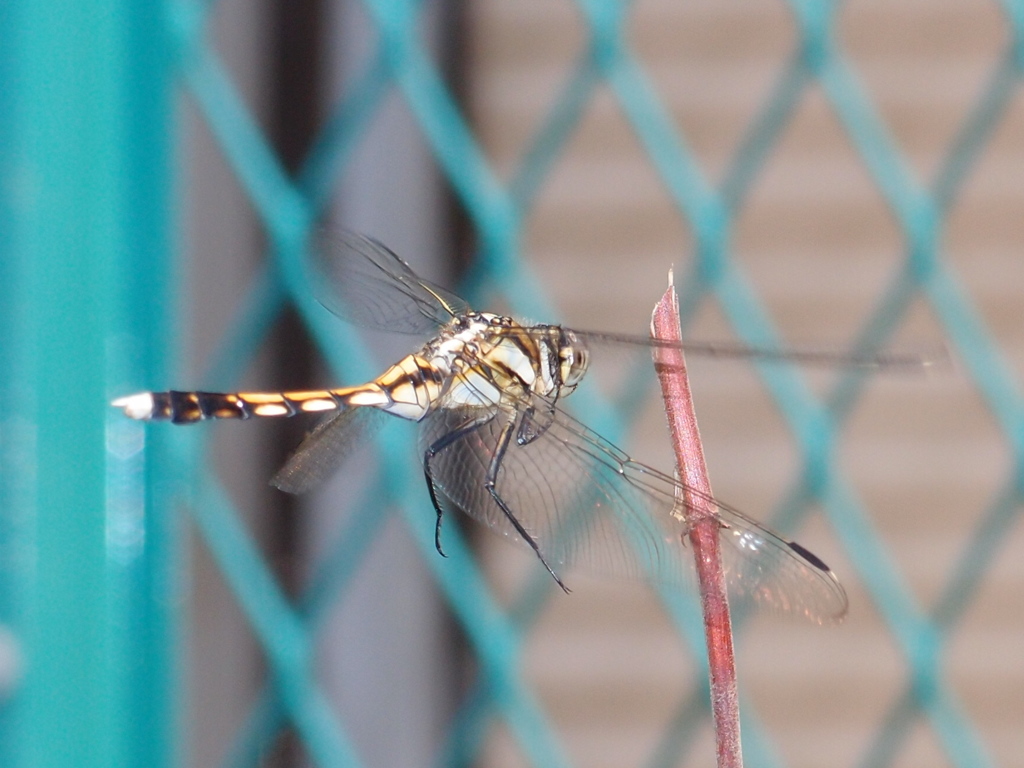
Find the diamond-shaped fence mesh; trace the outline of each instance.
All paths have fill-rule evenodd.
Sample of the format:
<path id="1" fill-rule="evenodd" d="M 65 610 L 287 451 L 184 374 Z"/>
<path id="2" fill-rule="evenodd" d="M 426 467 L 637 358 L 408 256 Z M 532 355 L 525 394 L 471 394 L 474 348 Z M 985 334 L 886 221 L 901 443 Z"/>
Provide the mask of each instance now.
<path id="1" fill-rule="evenodd" d="M 9 143 L 1 141 L 6 259 L 3 343 L 13 364 L 3 394 L 28 405 L 3 419 L 2 616 L 3 764 L 156 765 L 191 759 L 207 764 L 422 765 L 671 765 L 708 763 L 708 697 L 694 604 L 684 595 L 587 580 L 566 598 L 541 569 L 447 524 L 441 559 L 410 427 L 386 429 L 369 448 L 344 516 L 309 537 L 300 576 L 275 563 L 274 532 L 258 513 L 272 491 L 251 490 L 272 469 L 260 460 L 244 482 L 225 474 L 219 451 L 247 430 L 126 425 L 103 409 L 123 389 L 261 386 L 259 353 L 291 309 L 337 383 L 368 380 L 390 359 L 314 302 L 304 261 L 310 232 L 332 213 L 344 220 L 431 219 L 422 231 L 436 232 L 449 200 L 464 236 L 466 297 L 536 319 L 641 333 L 673 260 L 688 329 L 767 348 L 794 342 L 831 343 L 851 353 L 944 340 L 956 365 L 932 377 L 871 378 L 857 369 L 818 373 L 780 365 L 737 365 L 693 374 L 713 478 L 722 495 L 787 533 L 800 529 L 841 575 L 854 605 L 846 626 L 827 631 L 751 615 L 739 621 L 744 744 L 749 765 L 1011 765 L 1018 759 L 1024 684 L 1017 548 L 1024 437 L 1017 363 L 1022 234 L 1020 98 L 1024 5 L 828 3 L 477 3 L 458 10 L 399 0 L 320 8 L 325 46 L 345 60 L 342 82 L 325 84 L 325 113 L 301 163 L 276 154 L 260 89 L 257 35 L 271 35 L 291 10 L 171 0 L 158 12 L 117 4 L 63 19 L 18 2 L 0 15 L 11 31 L 0 80 L 10 82 Z M 208 295 L 226 287 L 193 344 L 210 365 L 195 383 L 172 365 L 189 317 L 176 318 L 167 260 L 168 140 L 177 121 L 167 84 L 180 88 L 189 137 L 190 177 L 178 186 L 211 202 L 189 218 L 218 232 L 220 196 L 244 202 L 265 244 L 263 259 L 218 279 L 219 252 L 193 255 L 191 285 Z M 661 425 L 636 360 L 573 398 L 572 411 L 613 442 L 639 450 Z M 326 659 L 343 640 L 387 655 L 397 644 L 374 635 L 378 611 L 404 615 L 389 631 L 432 648 L 418 679 L 379 677 L 399 693 L 362 690 Z M 215 634 L 235 611 L 250 631 L 242 647 L 194 640 L 189 687 L 174 682 L 179 596 L 191 561 L 198 608 L 195 632 Z M 404 605 L 374 560 L 399 531 L 430 605 Z M 432 178 L 418 198 L 403 159 L 411 141 Z M 187 700 L 193 745 L 174 747 L 176 707 Z M 190 562 L 175 523 L 188 515 L 202 545 Z M 84 397 L 97 402 L 81 425 L 61 436 Z M 450 616 L 450 628 L 416 626 L 424 611 Z M 219 233 L 212 242 L 229 254 L 244 250 Z M 226 585 L 230 608 L 203 596 Z M 221 654 L 223 669 L 203 663 L 204 648 Z M 204 172 L 221 191 L 200 192 Z"/>

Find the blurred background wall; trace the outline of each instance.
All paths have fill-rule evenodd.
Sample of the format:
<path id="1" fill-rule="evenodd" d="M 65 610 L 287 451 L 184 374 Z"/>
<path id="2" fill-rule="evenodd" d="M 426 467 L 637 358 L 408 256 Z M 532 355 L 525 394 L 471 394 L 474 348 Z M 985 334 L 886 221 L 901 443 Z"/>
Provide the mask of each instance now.
<path id="1" fill-rule="evenodd" d="M 438 283 L 462 286 L 474 303 L 569 325 L 643 334 L 672 264 L 693 339 L 929 349 L 948 343 L 953 365 L 930 376 L 885 375 L 861 381 L 843 371 L 763 372 L 748 364 L 691 361 L 691 376 L 714 490 L 727 502 L 790 533 L 832 565 L 851 596 L 846 623 L 827 630 L 764 614 L 743 622 L 736 641 L 749 765 L 1016 765 L 1024 697 L 1020 438 L 1024 219 L 1019 4 L 957 2 L 595 2 L 441 3 L 226 0 L 208 6 L 176 0 L 149 12 L 127 3 L 84 4 L 80 22 L 18 2 L 1 11 L 0 104 L 2 199 L 4 394 L 15 406 L 3 421 L 3 577 L 0 722 L 4 765 L 707 765 L 713 750 L 699 649 L 701 628 L 645 586 L 571 573 L 572 596 L 556 594 L 529 555 L 448 522 L 449 559 L 432 553 L 433 518 L 415 461 L 413 427 L 395 424 L 312 499 L 290 499 L 265 484 L 310 424 L 224 424 L 185 429 L 122 424 L 107 400 L 138 388 L 308 388 L 364 379 L 409 350 L 408 339 L 360 335 L 318 312 L 297 274 L 297 234 L 317 219 L 374 233 Z M 672 465 L 654 389 L 620 390 L 626 359 L 597 367 L 592 423 L 637 457 L 663 469 Z M 95 302 L 71 303 L 85 286 L 105 291 Z"/>

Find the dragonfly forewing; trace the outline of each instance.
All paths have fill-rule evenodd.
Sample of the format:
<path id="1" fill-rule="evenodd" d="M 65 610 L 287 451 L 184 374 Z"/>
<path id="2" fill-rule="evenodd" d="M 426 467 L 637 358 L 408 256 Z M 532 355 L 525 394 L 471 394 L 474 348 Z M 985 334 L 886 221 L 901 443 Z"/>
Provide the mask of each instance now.
<path id="1" fill-rule="evenodd" d="M 374 239 L 348 230 L 321 229 L 315 235 L 312 248 L 313 292 L 319 302 L 338 317 L 370 329 L 423 336 L 433 335 L 453 318 L 469 312 L 469 305 L 456 294 L 417 275 L 407 263 L 385 245 Z M 825 347 L 787 348 L 754 347 L 740 342 L 669 341 L 650 338 L 646 335 L 572 329 L 582 344 L 593 346 L 624 346 L 637 348 L 678 347 L 693 355 L 721 359 L 736 359 L 804 365 L 894 371 L 918 371 L 940 364 L 949 358 L 945 348 L 933 347 L 925 350 L 848 352 Z M 544 334 L 550 333 L 541 327 L 533 329 L 527 326 L 521 332 Z"/>

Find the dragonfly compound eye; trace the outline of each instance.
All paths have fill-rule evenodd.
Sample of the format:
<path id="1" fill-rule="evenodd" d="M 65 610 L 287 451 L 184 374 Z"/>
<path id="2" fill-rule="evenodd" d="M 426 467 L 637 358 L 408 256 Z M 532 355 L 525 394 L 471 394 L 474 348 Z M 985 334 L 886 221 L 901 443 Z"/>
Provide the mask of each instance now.
<path id="1" fill-rule="evenodd" d="M 561 374 L 563 387 L 571 389 L 577 385 L 586 373 L 589 362 L 589 353 L 582 345 L 567 344 L 562 346 L 559 353 Z"/>

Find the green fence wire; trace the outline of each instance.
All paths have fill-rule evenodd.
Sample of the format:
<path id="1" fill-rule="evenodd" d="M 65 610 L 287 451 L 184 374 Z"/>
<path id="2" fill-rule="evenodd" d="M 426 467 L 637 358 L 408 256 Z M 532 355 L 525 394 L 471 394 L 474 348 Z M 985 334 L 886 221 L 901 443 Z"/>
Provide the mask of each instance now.
<path id="1" fill-rule="evenodd" d="M 112 425 L 105 405 L 112 391 L 164 387 L 173 380 L 158 350 L 172 325 L 167 285 L 169 148 L 143 158 L 172 122 L 167 81 L 177 79 L 197 104 L 268 236 L 269 254 L 215 363 L 213 384 L 230 389 L 284 308 L 296 307 L 326 360 L 348 382 L 377 373 L 359 340 L 341 335 L 312 301 L 303 261 L 306 239 L 386 97 L 400 94 L 475 231 L 478 248 L 466 290 L 499 292 L 518 315 L 555 320 L 553 304 L 520 256 L 523 226 L 542 187 L 600 85 L 610 90 L 693 237 L 694 269 L 683 282 L 684 320 L 704 302 L 715 302 L 743 342 L 770 347 L 780 341 L 767 312 L 733 253 L 731 239 L 737 216 L 807 88 L 820 87 L 901 230 L 905 256 L 860 331 L 852 351 L 876 350 L 889 342 L 915 301 L 927 301 L 1012 449 L 1014 467 L 966 542 L 939 600 L 928 609 L 912 595 L 835 456 L 835 443 L 865 384 L 862 374 L 847 372 L 824 397 L 816 397 L 799 371 L 767 366 L 758 371 L 799 446 L 803 470 L 784 495 L 772 522 L 791 529 L 816 506 L 824 512 L 909 665 L 905 689 L 861 759 L 861 766 L 889 766 L 917 724 L 925 721 L 953 766 L 992 766 L 988 750 L 942 670 L 944 649 L 1020 508 L 1024 463 L 1022 393 L 942 251 L 946 215 L 1019 85 L 1024 61 L 1024 3 L 1005 0 L 1006 50 L 929 185 L 911 170 L 835 38 L 837 3 L 790 0 L 799 41 L 717 186 L 707 178 L 627 39 L 630 3 L 578 0 L 588 39 L 507 185 L 500 182 L 420 35 L 421 5 L 413 0 L 364 0 L 375 34 L 370 53 L 333 111 L 297 176 L 289 178 L 210 40 L 211 3 L 171 0 L 162 9 L 113 0 L 95 5 L 8 3 L 0 11 L 6 50 L 0 54 L 0 90 L 4 218 L 0 247 L 21 257 L 0 262 L 5 289 L 3 347 L 13 372 L 3 380 L 5 400 L 27 404 L 3 419 L 3 621 L 24 634 L 26 671 L 21 695 L 2 703 L 4 765 L 121 765 L 166 765 L 175 759 L 169 596 L 174 593 L 173 501 L 188 478 L 191 513 L 267 656 L 268 679 L 229 756 L 228 765 L 253 765 L 285 725 L 295 729 L 316 766 L 356 766 L 364 764 L 312 669 L 312 647 L 326 611 L 345 591 L 392 504 L 401 512 L 479 664 L 479 680 L 460 704 L 435 765 L 469 765 L 478 757 L 489 722 L 500 719 L 532 766 L 570 765 L 558 734 L 520 671 L 524 643 L 553 586 L 542 572 L 504 610 L 490 591 L 458 530 L 446 531 L 446 560 L 437 558 L 418 465 L 406 458 L 380 462 L 375 503 L 362 505 L 297 602 L 289 601 L 212 470 L 198 460 L 205 439 L 164 438 L 138 425 Z M 686 693 L 650 765 L 675 765 L 691 744 L 708 695 L 700 683 Z M 618 442 L 630 424 L 626 393 L 606 399 L 579 393 L 592 427 Z M 744 707 L 744 735 L 751 765 L 781 765 L 752 707 Z M 690 605 L 665 592 L 665 609 L 701 664 L 702 635 Z M 65 404 L 67 381 L 89 384 L 74 395 L 88 414 L 69 434 Z M 409 457 L 401 435 L 388 431 L 378 439 L 379 456 Z M 68 646 L 68 624 L 100 633 Z M 62 466 L 58 474 L 26 466 L 30 455 Z"/>

